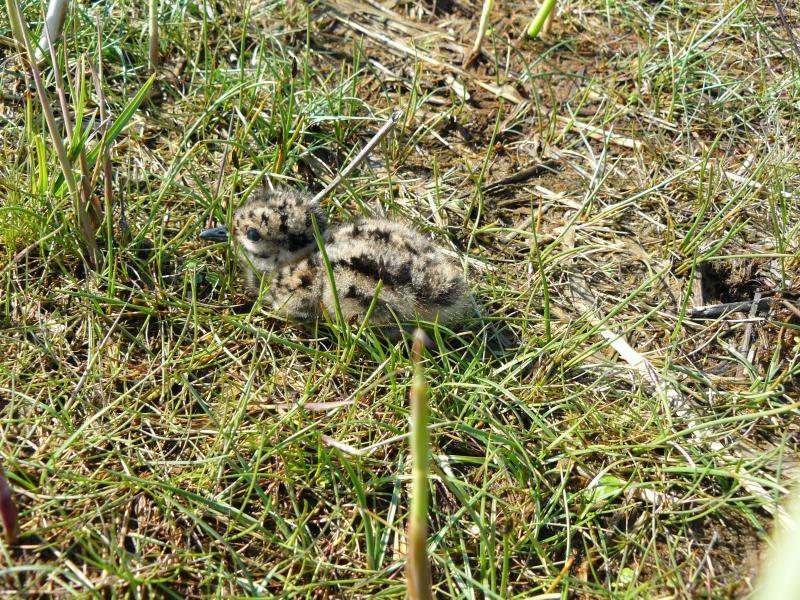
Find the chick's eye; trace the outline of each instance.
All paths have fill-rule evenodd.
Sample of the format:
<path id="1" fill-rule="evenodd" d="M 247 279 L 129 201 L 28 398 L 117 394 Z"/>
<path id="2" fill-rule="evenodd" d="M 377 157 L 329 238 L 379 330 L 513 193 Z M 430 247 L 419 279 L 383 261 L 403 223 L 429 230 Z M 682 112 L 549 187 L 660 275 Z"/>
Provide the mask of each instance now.
<path id="1" fill-rule="evenodd" d="M 261 235 L 260 234 L 256 229 L 252 228 L 248 228 L 246 232 L 246 236 L 250 241 L 255 242 L 259 241 L 261 239 Z"/>

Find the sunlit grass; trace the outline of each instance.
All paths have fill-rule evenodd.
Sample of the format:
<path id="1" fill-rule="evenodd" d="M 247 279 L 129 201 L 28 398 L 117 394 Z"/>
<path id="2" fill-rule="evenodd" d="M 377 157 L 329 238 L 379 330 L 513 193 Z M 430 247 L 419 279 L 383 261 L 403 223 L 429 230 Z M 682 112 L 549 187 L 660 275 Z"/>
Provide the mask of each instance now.
<path id="1" fill-rule="evenodd" d="M 775 16 L 745 4 L 573 4 L 559 16 L 559 41 L 518 43 L 531 12 L 495 2 L 481 58 L 467 75 L 438 68 L 375 42 L 363 28 L 412 44 L 397 27 L 432 24 L 418 46 L 457 66 L 474 37 L 456 38 L 457 27 L 474 32 L 481 15 L 435 12 L 426 4 L 395 4 L 392 15 L 333 15 L 326 3 L 159 4 L 161 65 L 151 86 L 147 5 L 71 3 L 59 59 L 99 197 L 105 197 L 98 159 L 104 130 L 113 167 L 111 221 L 99 225 L 101 266 L 93 276 L 83 264 L 72 205 L 39 103 L 18 59 L 4 62 L 0 135 L 0 458 L 20 515 L 17 545 L 0 544 L 1 587 L 35 595 L 405 597 L 411 463 L 409 421 L 414 371 L 412 340 L 335 320 L 315 325 L 286 324 L 238 293 L 230 248 L 203 244 L 195 236 L 208 222 L 229 223 L 233 209 L 265 180 L 318 192 L 397 108 L 406 112 L 398 131 L 323 204 L 333 222 L 381 212 L 411 222 L 459 257 L 474 289 L 475 309 L 462 324 L 428 328 L 425 368 L 431 461 L 426 550 L 436 597 L 718 597 L 747 593 L 782 497 L 797 473 L 799 320 L 788 304 L 797 307 L 800 219 L 791 149 L 797 145 L 796 73 L 779 58 L 792 52 Z M 696 304 L 752 299 L 755 290 L 777 300 L 769 314 L 707 321 L 690 317 Z M 109 114 L 103 123 L 91 77 L 77 69 L 81 55 L 98 63 L 96 19 L 102 20 L 103 91 Z M 610 346 L 616 333 L 649 362 L 649 375 L 631 368 Z M 470 78 L 513 88 L 525 102 L 501 101 Z M 526 181 L 489 186 L 542 163 L 550 166 Z M 23 3 L 33 33 L 40 27 L 39 4 Z M 45 64 L 41 79 L 54 99 L 54 72 Z M 7 15 L 0 15 L 0 36 L 11 37 Z M 131 237 L 119 229 L 124 205 Z M 514 32 L 493 27 L 500 17 Z"/>

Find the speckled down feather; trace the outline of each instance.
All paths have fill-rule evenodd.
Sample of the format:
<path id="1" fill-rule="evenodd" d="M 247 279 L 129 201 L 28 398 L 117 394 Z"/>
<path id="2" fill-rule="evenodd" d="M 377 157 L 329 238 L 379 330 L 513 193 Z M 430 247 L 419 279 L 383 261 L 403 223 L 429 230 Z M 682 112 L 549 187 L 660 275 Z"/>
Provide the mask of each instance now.
<path id="1" fill-rule="evenodd" d="M 372 219 L 327 228 L 324 214 L 309 196 L 292 190 L 262 191 L 235 212 L 232 230 L 247 290 L 258 293 L 263 279 L 267 282 L 266 293 L 276 312 L 288 318 L 299 320 L 313 320 L 326 312 L 335 320 L 334 286 L 330 281 L 314 234 L 312 214 L 316 217 L 331 266 L 340 308 L 345 319 L 356 323 L 365 317 L 381 282 L 378 297 L 370 317 L 372 323 L 381 324 L 419 320 L 447 322 L 462 316 L 467 306 L 467 288 L 462 268 L 411 227 L 385 219 Z"/>

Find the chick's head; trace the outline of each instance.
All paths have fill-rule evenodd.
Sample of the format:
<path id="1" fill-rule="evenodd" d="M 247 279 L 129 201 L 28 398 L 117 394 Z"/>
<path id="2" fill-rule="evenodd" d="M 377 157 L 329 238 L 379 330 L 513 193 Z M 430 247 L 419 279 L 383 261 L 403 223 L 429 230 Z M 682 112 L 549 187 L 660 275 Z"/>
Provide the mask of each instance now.
<path id="1" fill-rule="evenodd" d="M 280 189 L 272 191 L 259 192 L 235 212 L 233 219 L 233 235 L 242 249 L 253 258 L 264 258 L 290 256 L 316 247 L 312 214 L 315 217 L 320 231 L 324 230 L 326 223 L 325 215 L 318 205 L 313 203 L 311 196 L 293 190 Z"/>

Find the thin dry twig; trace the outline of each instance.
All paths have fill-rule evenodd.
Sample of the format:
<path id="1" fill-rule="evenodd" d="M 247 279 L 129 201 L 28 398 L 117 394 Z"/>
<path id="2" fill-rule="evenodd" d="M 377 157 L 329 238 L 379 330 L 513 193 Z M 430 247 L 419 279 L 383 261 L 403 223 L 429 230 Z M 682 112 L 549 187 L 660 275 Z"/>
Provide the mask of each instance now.
<path id="1" fill-rule="evenodd" d="M 691 318 L 697 318 L 710 319 L 722 317 L 731 313 L 742 312 L 749 312 L 754 306 L 757 312 L 763 311 L 768 309 L 772 302 L 772 298 L 762 298 L 757 301 L 746 301 L 716 304 L 696 307 L 688 310 L 688 313 Z"/>
<path id="2" fill-rule="evenodd" d="M 573 127 L 586 134 L 590 138 L 603 141 L 607 139 L 609 143 L 626 148 L 640 151 L 643 146 L 642 142 L 628 137 L 605 130 L 599 127 L 578 121 L 573 118 L 566 117 L 558 115 L 555 119 L 569 127 Z"/>
<path id="3" fill-rule="evenodd" d="M 751 344 L 753 328 L 753 320 L 756 316 L 762 295 L 760 292 L 756 292 L 748 314 L 749 318 L 746 324 L 742 342 L 739 351 L 742 356 L 747 358 L 749 362 L 752 361 Z M 741 378 L 744 374 L 745 364 L 740 364 L 736 375 Z"/>
<path id="4" fill-rule="evenodd" d="M 788 35 L 793 49 L 798 59 L 800 59 L 800 47 L 796 38 L 793 30 L 789 23 L 780 0 L 772 0 L 775 6 L 782 24 Z"/>
<path id="5" fill-rule="evenodd" d="M 800 308 L 799 308 L 784 298 L 781 302 L 782 305 L 792 312 L 799 318 L 800 318 Z"/>
<path id="6" fill-rule="evenodd" d="M 358 167 L 369 155 L 375 147 L 396 125 L 401 119 L 403 115 L 403 111 L 399 110 L 392 114 L 388 120 L 365 146 L 352 160 L 328 185 L 315 196 L 313 201 L 318 203 L 332 193 L 350 173 Z"/>
<path id="7" fill-rule="evenodd" d="M 360 450 L 346 443 L 338 441 L 327 435 L 324 434 L 320 436 L 321 441 L 327 446 L 335 448 L 351 456 L 362 456 L 365 454 L 363 450 Z"/>
<path id="8" fill-rule="evenodd" d="M 555 159 L 552 159 L 539 162 L 515 172 L 511 175 L 503 178 L 495 182 L 490 183 L 485 186 L 483 191 L 486 195 L 496 193 L 504 187 L 525 182 L 534 178 L 539 177 L 547 172 L 554 172 L 559 161 Z"/>

